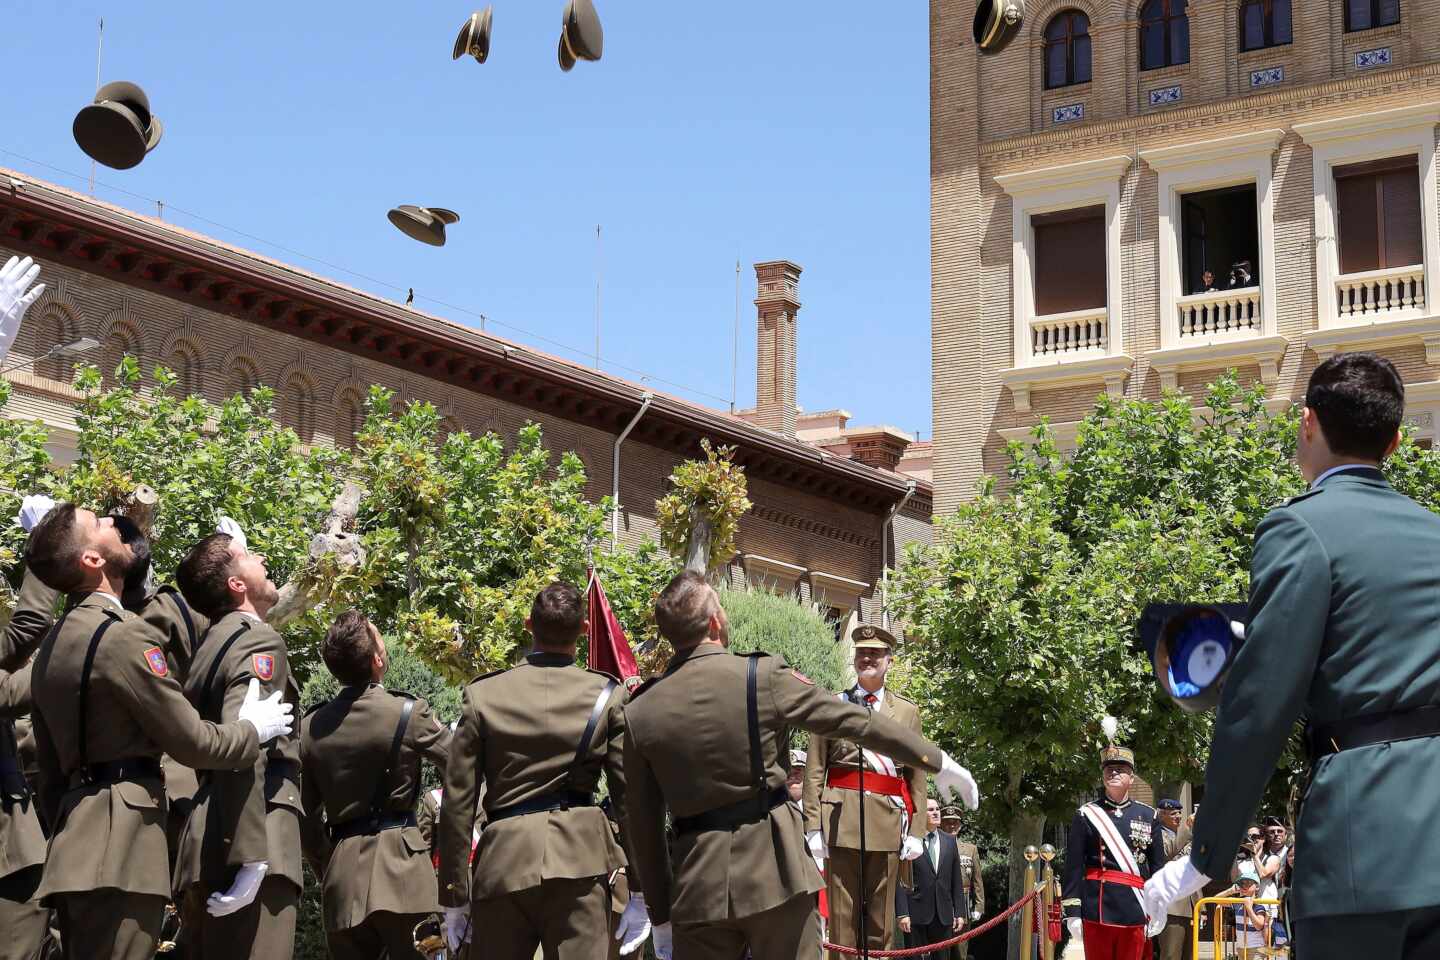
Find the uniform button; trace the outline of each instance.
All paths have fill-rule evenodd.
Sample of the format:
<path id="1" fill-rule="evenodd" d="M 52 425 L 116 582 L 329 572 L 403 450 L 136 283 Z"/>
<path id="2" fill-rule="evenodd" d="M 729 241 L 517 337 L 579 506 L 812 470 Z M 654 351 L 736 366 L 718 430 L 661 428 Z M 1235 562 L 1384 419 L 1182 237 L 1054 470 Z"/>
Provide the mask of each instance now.
<path id="1" fill-rule="evenodd" d="M 1207 851 L 1207 846 L 1202 843 L 1199 847 L 1199 853 L 1203 856 Z"/>

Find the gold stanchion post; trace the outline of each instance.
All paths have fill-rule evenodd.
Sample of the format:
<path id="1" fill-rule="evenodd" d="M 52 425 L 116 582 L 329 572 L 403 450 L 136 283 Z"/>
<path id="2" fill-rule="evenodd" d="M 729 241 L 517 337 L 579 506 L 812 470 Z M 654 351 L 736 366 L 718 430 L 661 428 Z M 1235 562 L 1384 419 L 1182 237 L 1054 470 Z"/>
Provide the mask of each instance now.
<path id="1" fill-rule="evenodd" d="M 1043 892 L 1041 897 L 1040 952 L 1042 960 L 1054 960 L 1054 943 L 1049 936 L 1049 926 L 1052 906 L 1055 902 L 1054 877 L 1052 862 L 1058 853 L 1052 844 L 1047 843 L 1041 846 L 1039 853 L 1044 863 L 1043 874 Z"/>
<path id="2" fill-rule="evenodd" d="M 1021 921 L 1020 956 L 1021 960 L 1032 960 L 1033 950 L 1034 899 L 1027 901 L 1021 912 Z M 1022 896 L 1028 896 L 1035 890 L 1035 863 L 1039 856 L 1039 852 L 1035 846 L 1029 844 L 1024 851 L 1024 857 L 1027 862 L 1022 889 Z"/>

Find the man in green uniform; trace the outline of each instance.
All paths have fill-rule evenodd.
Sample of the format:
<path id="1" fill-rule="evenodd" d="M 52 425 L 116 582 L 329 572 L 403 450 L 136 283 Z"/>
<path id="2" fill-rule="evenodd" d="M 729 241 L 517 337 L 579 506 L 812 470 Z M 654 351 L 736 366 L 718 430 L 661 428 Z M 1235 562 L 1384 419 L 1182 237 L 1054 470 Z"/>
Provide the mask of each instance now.
<path id="1" fill-rule="evenodd" d="M 657 626 L 676 651 L 664 674 L 641 687 L 628 707 L 625 760 L 632 848 L 631 887 L 643 890 L 655 923 L 655 949 L 659 960 L 734 960 L 748 947 L 754 960 L 789 960 L 818 957 L 820 944 L 816 900 L 821 881 L 806 844 L 801 813 L 791 805 L 787 788 L 788 730 L 803 729 L 824 737 L 858 742 L 936 774 L 942 794 L 960 792 L 973 809 L 979 796 L 971 775 L 924 737 L 876 711 L 867 710 L 820 688 L 780 659 L 759 653 L 737 658 L 728 652 L 728 621 L 715 592 L 699 574 L 683 573 L 661 592 L 655 607 Z M 673 848 L 666 836 L 667 808 L 675 834 Z"/>
<path id="2" fill-rule="evenodd" d="M 626 834 L 626 777 L 622 764 L 625 688 L 606 675 L 574 664 L 577 639 L 587 630 L 582 594 L 570 584 L 554 583 L 539 591 L 526 623 L 536 648 L 519 666 L 480 677 L 465 688 L 461 718 L 452 743 L 439 819 L 440 899 L 445 908 L 447 938 L 453 951 L 470 928 L 479 953 L 497 960 L 531 960 L 538 946 L 549 960 L 606 960 L 610 915 L 609 876 L 627 863 L 622 848 Z M 623 953 L 639 949 L 648 933 L 644 898 L 632 894 L 622 920 Z M 470 866 L 471 838 L 482 781 L 486 819 L 472 873 Z M 603 771 L 618 822 L 618 832 L 596 802 L 595 790 Z"/>
<path id="3" fill-rule="evenodd" d="M 962 924 L 961 930 L 972 928 L 980 922 L 985 909 L 985 898 L 981 856 L 977 846 L 973 843 L 959 839 L 958 834 L 962 824 L 962 813 L 958 806 L 950 805 L 942 808 L 941 830 L 956 837 L 959 850 L 960 867 L 969 913 Z M 951 948 L 950 955 L 953 960 L 966 960 L 970 941 L 964 941 Z"/>
<path id="4" fill-rule="evenodd" d="M 302 872 L 299 819 L 301 814 L 299 736 L 278 737 L 248 766 L 206 774 L 181 839 L 173 886 L 182 899 L 185 936 L 207 960 L 250 958 L 285 960 L 292 954 Z M 233 719 L 250 684 L 297 705 L 300 692 L 290 672 L 283 639 L 263 621 L 279 596 L 260 555 L 251 552 L 230 534 L 216 533 L 198 542 L 177 567 L 177 582 L 189 605 L 212 621 L 193 659 L 184 692 L 204 717 L 216 723 Z"/>
<path id="5" fill-rule="evenodd" d="M 1167 905 L 1224 876 L 1298 716 L 1307 718 L 1313 775 L 1296 831 L 1302 837 L 1289 904 L 1298 956 L 1310 960 L 1363 956 L 1370 960 L 1440 956 L 1440 871 L 1431 868 L 1440 855 L 1440 626 L 1436 617 L 1440 518 L 1389 487 L 1378 467 L 1399 444 L 1404 402 L 1404 384 L 1391 362 L 1372 354 L 1341 354 L 1320 363 L 1309 379 L 1300 425 L 1296 459 L 1311 488 L 1268 514 L 1256 530 L 1245 638 L 1223 689 L 1206 776 L 1205 803 L 1195 822 L 1190 857 L 1173 861 L 1146 884 L 1145 898 L 1152 931 L 1164 926 Z"/>
<path id="6" fill-rule="evenodd" d="M 67 503 L 56 506 L 33 531 L 25 551 L 28 569 L 51 588 L 71 594 L 71 606 L 41 648 L 32 668 L 33 720 L 40 768 L 39 791 L 46 820 L 54 826 L 40 892 L 42 901 L 58 907 L 67 957 L 90 959 L 151 960 L 170 893 L 164 802 L 159 757 L 163 752 L 196 769 L 228 768 L 255 761 L 262 743 L 289 731 L 291 708 L 276 697 L 261 701 L 257 685 L 248 689 L 232 721 L 221 726 L 204 721 L 185 698 L 165 659 L 162 636 L 121 606 L 119 599 L 132 558 L 109 520 Z"/>
<path id="7" fill-rule="evenodd" d="M 331 960 L 420 960 L 411 935 L 416 924 L 439 911 L 438 889 L 427 846 L 416 823 L 415 804 L 422 785 L 421 764 L 424 759 L 444 770 L 451 733 L 441 724 L 426 701 L 381 686 L 390 661 L 378 630 L 357 610 L 347 610 L 333 622 L 320 649 L 327 668 L 343 686 L 337 697 L 312 709 L 303 720 L 301 732 L 303 831 L 306 853 L 323 884 L 322 901 L 327 941 Z"/>

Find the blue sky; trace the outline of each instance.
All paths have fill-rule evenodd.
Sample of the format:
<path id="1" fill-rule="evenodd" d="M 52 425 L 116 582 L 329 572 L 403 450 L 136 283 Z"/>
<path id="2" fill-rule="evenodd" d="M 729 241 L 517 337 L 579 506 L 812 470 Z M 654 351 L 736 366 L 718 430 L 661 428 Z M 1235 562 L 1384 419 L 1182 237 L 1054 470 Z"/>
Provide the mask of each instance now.
<path id="1" fill-rule="evenodd" d="M 449 59 L 455 32 L 474 7 L 456 3 L 207 2 L 11 0 L 0 45 L 6 104 L 0 163 L 73 188 L 86 185 L 43 164 L 85 177 L 90 163 L 70 137 L 72 116 L 94 93 L 96 20 L 106 17 L 102 78 L 143 85 L 167 131 L 157 150 L 130 172 L 99 168 L 98 181 L 165 203 L 167 219 L 394 299 L 414 286 L 418 306 L 465 324 L 479 321 L 426 298 L 487 314 L 498 333 L 573 359 L 593 352 L 597 224 L 603 225 L 602 365 L 635 380 L 637 370 L 685 386 L 687 398 L 723 408 L 730 397 L 735 261 L 742 262 L 739 405 L 754 402 L 754 261 L 786 257 L 802 264 L 798 393 L 805 409 L 845 406 L 863 423 L 887 422 L 929 437 L 928 13 L 925 4 L 710 3 L 596 0 L 605 29 L 604 60 L 562 74 L 554 57 L 563 0 L 496 0 L 492 52 L 486 65 Z M 398 203 L 449 206 L 462 215 L 443 249 L 417 244 L 390 227 L 384 212 Z M 96 196 L 153 215 L 154 204 L 100 186 Z"/>

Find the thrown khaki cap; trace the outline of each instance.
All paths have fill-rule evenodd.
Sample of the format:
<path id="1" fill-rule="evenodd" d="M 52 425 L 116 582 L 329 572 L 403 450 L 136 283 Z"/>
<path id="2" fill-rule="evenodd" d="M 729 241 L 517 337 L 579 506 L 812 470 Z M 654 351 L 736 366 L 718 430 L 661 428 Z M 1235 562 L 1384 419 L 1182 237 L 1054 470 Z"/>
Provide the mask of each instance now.
<path id="1" fill-rule="evenodd" d="M 867 648 L 872 649 L 883 649 L 892 652 L 897 644 L 896 638 L 888 631 L 880 627 L 866 624 L 856 627 L 851 634 L 852 646 L 857 649 Z"/>
<path id="2" fill-rule="evenodd" d="M 116 169 L 129 169 L 139 164 L 158 144 L 163 134 L 163 123 L 152 115 L 148 98 L 137 84 L 121 81 L 102 85 L 96 93 L 93 102 L 80 110 L 73 121 L 72 132 L 77 144 L 89 156 L 97 162 Z"/>
<path id="3" fill-rule="evenodd" d="M 412 238 L 431 245 L 442 246 L 446 243 L 445 226 L 459 221 L 459 216 L 453 211 L 443 208 L 402 205 L 389 211 L 388 218 L 397 228 Z"/>
<path id="4" fill-rule="evenodd" d="M 807 755 L 806 751 L 795 749 L 789 751 L 790 768 L 804 766 L 807 762 Z"/>
<path id="5" fill-rule="evenodd" d="M 603 53 L 603 29 L 592 0 L 568 0 L 564 10 L 558 55 L 561 69 L 568 72 L 578 60 L 599 61 Z"/>
<path id="6" fill-rule="evenodd" d="M 468 54 L 481 64 L 485 62 L 488 56 L 490 45 L 493 9 L 490 5 L 483 10 L 472 13 L 462 26 L 456 38 L 452 53 L 452 60 L 457 60 L 462 56 Z"/>

